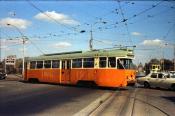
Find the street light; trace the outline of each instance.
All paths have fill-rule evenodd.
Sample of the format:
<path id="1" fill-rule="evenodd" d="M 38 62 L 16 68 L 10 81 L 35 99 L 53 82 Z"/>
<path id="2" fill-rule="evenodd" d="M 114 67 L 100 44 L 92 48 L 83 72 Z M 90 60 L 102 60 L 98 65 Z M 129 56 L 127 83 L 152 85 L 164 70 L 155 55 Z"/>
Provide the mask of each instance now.
<path id="1" fill-rule="evenodd" d="M 22 77 L 24 80 L 24 58 L 25 50 L 24 52 L 25 45 L 24 47 L 25 41 L 25 39 L 27 39 L 25 35 L 24 37 L 24 35 L 20 30 L 19 28 L 14 25 L 8 23 L 7 25 L 10 26 L 12 26 L 21 34 L 23 46 L 23 51 L 22 64 Z"/>

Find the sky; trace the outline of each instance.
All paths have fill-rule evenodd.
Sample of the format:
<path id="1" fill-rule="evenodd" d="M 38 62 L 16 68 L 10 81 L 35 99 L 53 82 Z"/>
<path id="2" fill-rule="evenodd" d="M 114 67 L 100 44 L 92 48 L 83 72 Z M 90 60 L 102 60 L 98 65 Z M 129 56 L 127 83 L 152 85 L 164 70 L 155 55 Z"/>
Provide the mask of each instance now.
<path id="1" fill-rule="evenodd" d="M 27 1 L 23 0 L 17 1 L 2 1 L 0 3 L 0 55 L 1 59 L 9 55 L 17 55 L 18 59 L 22 57 L 22 52 L 23 48 L 22 41 L 22 37 L 25 37 L 25 57 L 31 57 L 49 53 L 53 53 L 84 50 L 83 51 L 89 50 L 89 42 L 92 30 L 93 44 L 93 49 L 97 49 L 112 48 L 118 46 L 136 46 L 135 51 L 135 57 L 134 62 L 136 64 L 148 62 L 150 59 L 155 58 L 159 59 L 164 58 L 172 60 L 174 56 L 175 34 L 175 1 L 112 1 L 87 1 L 70 1 L 59 1 L 55 0 L 47 1 Z"/>

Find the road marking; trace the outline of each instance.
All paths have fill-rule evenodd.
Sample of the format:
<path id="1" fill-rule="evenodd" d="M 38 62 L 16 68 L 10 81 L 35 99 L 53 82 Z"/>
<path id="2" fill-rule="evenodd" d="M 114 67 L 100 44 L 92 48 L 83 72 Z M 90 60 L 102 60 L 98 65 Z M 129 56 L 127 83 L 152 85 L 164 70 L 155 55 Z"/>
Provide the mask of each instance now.
<path id="1" fill-rule="evenodd" d="M 117 92 L 113 93 L 110 97 L 107 97 L 109 98 L 105 100 L 103 104 L 102 104 L 97 108 L 95 108 L 97 109 L 93 111 L 89 116 L 96 116 L 100 115 L 101 112 L 104 111 L 104 110 L 106 107 L 107 106 L 111 103 L 112 103 L 116 96 Z M 109 114 L 109 116 L 110 116 L 110 115 Z"/>
<path id="2" fill-rule="evenodd" d="M 94 101 L 86 107 L 77 113 L 73 115 L 75 116 L 87 116 L 91 113 L 97 108 L 106 100 L 113 94 L 111 93 L 106 93 L 104 94 L 99 98 Z"/>

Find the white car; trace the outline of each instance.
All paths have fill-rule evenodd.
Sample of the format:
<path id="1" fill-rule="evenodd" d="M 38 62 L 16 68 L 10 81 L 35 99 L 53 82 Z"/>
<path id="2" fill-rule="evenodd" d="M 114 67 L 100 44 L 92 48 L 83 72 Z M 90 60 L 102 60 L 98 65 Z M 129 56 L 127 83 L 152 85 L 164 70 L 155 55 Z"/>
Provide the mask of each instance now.
<path id="1" fill-rule="evenodd" d="M 155 73 L 151 73 L 144 77 L 137 78 L 137 83 L 143 85 L 145 85 L 143 86 L 147 88 L 154 87 L 152 88 L 156 87 L 155 88 L 157 87 L 162 88 L 175 90 L 175 75 L 172 73 L 165 73 L 161 72 L 157 72 Z"/>

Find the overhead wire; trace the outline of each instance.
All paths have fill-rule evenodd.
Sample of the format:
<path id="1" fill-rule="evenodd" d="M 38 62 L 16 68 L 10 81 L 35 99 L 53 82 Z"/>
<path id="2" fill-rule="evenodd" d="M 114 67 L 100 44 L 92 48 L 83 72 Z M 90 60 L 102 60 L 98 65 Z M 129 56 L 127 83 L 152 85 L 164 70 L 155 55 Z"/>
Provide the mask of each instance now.
<path id="1" fill-rule="evenodd" d="M 167 9 L 159 12 L 152 15 L 147 15 L 147 17 L 145 18 L 139 19 L 139 21 L 132 22 L 131 24 L 133 24 L 138 23 L 138 22 L 147 20 L 158 16 L 168 12 L 171 11 L 173 11 L 171 10 L 175 8 L 173 7 L 169 7 L 172 9 Z"/>
<path id="2" fill-rule="evenodd" d="M 157 3 L 158 4 L 153 5 L 149 8 L 145 9 L 142 11 L 136 14 L 135 14 L 132 16 L 126 19 L 129 20 L 130 20 L 143 14 L 153 9 L 154 8 L 155 8 L 164 2 L 165 1 L 161 1 Z"/>
<path id="3" fill-rule="evenodd" d="M 125 21 L 125 24 L 127 32 L 129 38 L 131 43 L 133 44 L 129 31 L 128 24 L 127 26 L 127 21 Z M 122 9 L 120 3 L 120 1 L 118 1 L 119 9 L 120 9 L 123 20 L 126 20 Z"/>
<path id="4" fill-rule="evenodd" d="M 39 42 L 44 41 L 57 41 L 53 38 L 48 40 L 49 39 L 44 39 L 47 38 L 54 37 L 58 37 L 66 35 L 68 36 L 71 35 L 76 35 L 76 33 L 68 33 L 66 34 L 51 34 L 39 36 L 34 35 L 28 36 L 30 35 L 26 36 L 31 39 L 32 38 L 33 38 L 32 41 L 41 41 Z M 18 40 L 21 38 L 19 37 L 11 37 L 7 35 L 7 34 L 3 32 L 4 35 L 7 36 L 8 40 Z M 41 37 L 42 39 L 43 40 L 40 39 Z M 61 40 L 62 40 L 62 39 L 61 38 Z M 63 38 L 63 40 L 64 40 L 64 39 Z"/>
<path id="5" fill-rule="evenodd" d="M 32 40 L 28 38 L 27 40 L 31 41 L 31 42 L 40 52 L 44 54 L 44 53 Z M 19 39 L 14 39 L 9 36 L 5 33 L 3 34 L 9 38 L 8 40 L 21 40 Z M 22 45 L 23 43 L 22 42 L 21 43 L 10 45 L 7 46 L 13 46 Z M 24 35 L 23 33 L 22 35 Z M 18 38 L 17 36 L 16 38 Z"/>
<path id="6" fill-rule="evenodd" d="M 163 40 L 166 40 L 168 36 L 171 31 L 175 26 L 175 22 L 168 30 L 165 35 L 164 37 L 163 35 Z"/>
<path id="7" fill-rule="evenodd" d="M 77 31 L 77 29 L 73 27 L 65 25 L 59 22 L 54 18 L 47 14 L 42 10 L 34 4 L 29 0 L 26 0 L 29 4 L 31 6 L 37 10 L 41 13 L 43 14 L 49 18 L 57 24 L 62 26 L 70 30 L 72 30 Z M 78 32 L 79 32 L 80 31 L 78 31 Z"/>
<path id="8" fill-rule="evenodd" d="M 111 13 L 118 14 L 119 14 L 118 9 L 119 8 L 115 8 L 115 9 L 108 12 L 97 17 L 97 19 L 102 19 L 107 16 L 113 14 Z M 121 8 L 125 7 L 125 4 L 120 6 L 123 7 Z M 101 7 L 100 9 L 105 9 Z"/>
<path id="9" fill-rule="evenodd" d="M 43 54 L 44 54 L 46 53 L 42 51 L 30 38 L 29 40 L 36 48 L 37 49 Z"/>
<path id="10" fill-rule="evenodd" d="M 161 1 L 157 3 L 158 4 L 153 5 L 150 7 L 141 11 L 136 14 L 135 14 L 132 16 L 128 18 L 125 18 L 121 21 L 116 22 L 112 24 L 107 25 L 106 28 L 104 27 L 106 29 L 112 29 L 118 27 L 115 25 L 118 25 L 126 22 L 127 21 L 128 21 L 141 15 L 153 9 L 154 8 L 155 8 L 164 2 L 165 1 Z M 109 26 L 113 26 L 113 28 L 108 28 Z M 122 2 L 120 1 L 118 0 L 118 2 Z"/>
<path id="11" fill-rule="evenodd" d="M 3 33 L 8 39 L 12 39 L 10 36 L 5 33 L 6 32 L 1 31 L 1 33 Z"/>
<path id="12" fill-rule="evenodd" d="M 23 44 L 21 43 L 17 43 L 19 44 L 7 45 L 7 47 L 18 46 Z"/>
<path id="13" fill-rule="evenodd" d="M 144 10 L 135 15 L 134 14 L 131 18 L 125 19 L 125 17 L 122 18 L 124 19 L 120 22 L 123 23 L 124 22 L 126 26 L 127 26 L 128 26 L 126 22 L 127 21 L 135 17 L 145 13 L 146 12 L 154 8 L 163 2 L 163 1 L 160 2 L 150 8 Z M 38 10 L 42 13 L 44 13 L 44 12 L 31 2 L 29 0 L 25 0 L 33 4 L 34 5 L 33 8 L 35 6 L 37 8 L 34 8 Z M 110 28 L 105 28 L 108 29 L 112 29 L 114 27 L 115 29 L 117 27 L 115 25 L 111 25 L 114 26 Z M 126 27 L 127 29 L 127 33 L 129 33 L 129 30 L 128 27 Z M 70 28 L 72 27 L 67 27 L 72 29 L 74 27 Z M 51 19 L 54 20 L 56 19 Z M 123 15 L 124 15 L 124 14 L 123 13 Z M 52 18 L 52 17 L 51 16 L 51 18 Z M 126 20 L 126 21 L 125 22 L 125 20 Z M 60 23 L 59 24 L 60 26 Z M 63 26 L 63 25 L 62 24 L 62 26 Z M 66 26 L 66 25 L 65 24 L 65 26 Z M 130 35 L 131 34 L 129 34 L 129 35 Z M 131 40 L 132 42 L 132 39 Z"/>
<path id="14" fill-rule="evenodd" d="M 88 15 L 89 16 L 94 17 L 92 18 L 96 19 L 96 21 L 92 23 L 89 24 L 89 23 L 82 23 L 85 24 L 87 27 L 87 24 L 89 25 L 93 25 L 98 23 L 99 24 L 106 24 L 109 22 L 105 20 L 107 19 L 104 20 L 104 17 L 108 16 L 114 13 L 116 13 L 116 9 L 114 10 L 112 10 L 101 15 L 97 16 L 93 16 L 93 15 L 86 12 Z M 99 7 L 100 10 L 102 9 L 105 10 L 103 9 L 105 8 L 101 7 L 100 8 L 99 6 L 95 8 L 98 8 Z M 95 30 L 96 30 L 96 29 L 95 28 Z"/>
<path id="15" fill-rule="evenodd" d="M 56 37 L 64 36 L 68 35 L 66 36 L 75 35 L 78 33 L 72 33 L 58 34 L 53 34 L 51 33 L 46 35 L 40 36 L 35 36 L 37 35 L 29 36 L 27 37 L 36 38 L 43 38 Z"/>
<path id="16" fill-rule="evenodd" d="M 101 20 L 105 17 L 112 14 L 112 13 L 115 14 L 119 14 L 119 11 L 118 7 L 113 10 L 100 16 L 99 15 L 97 19 Z M 121 5 L 121 7 L 126 7 L 123 5 Z M 109 29 L 113 29 L 111 28 L 106 28 Z M 109 21 L 106 22 L 106 23 L 107 24 Z M 113 27 L 116 28 L 116 26 Z M 100 28 L 99 26 L 98 28 Z"/>
<path id="17" fill-rule="evenodd" d="M 104 40 L 93 39 L 93 40 L 98 42 L 101 43 L 111 45 L 113 45 L 111 41 L 111 43 L 103 41 Z"/>

